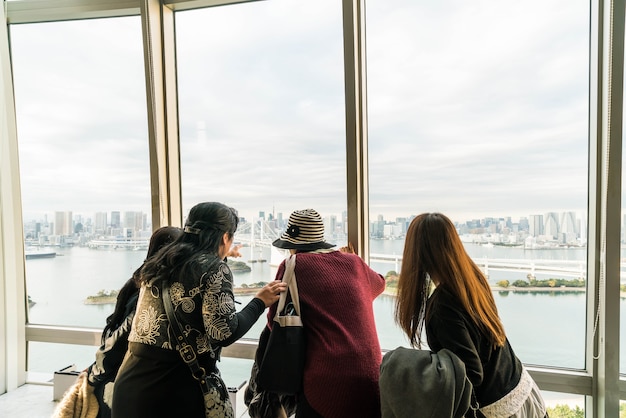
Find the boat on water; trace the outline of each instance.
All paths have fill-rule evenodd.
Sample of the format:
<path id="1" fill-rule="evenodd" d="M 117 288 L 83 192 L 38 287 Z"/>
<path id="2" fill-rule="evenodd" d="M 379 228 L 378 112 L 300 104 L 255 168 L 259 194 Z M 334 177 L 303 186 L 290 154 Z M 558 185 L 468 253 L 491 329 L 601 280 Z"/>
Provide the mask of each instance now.
<path id="1" fill-rule="evenodd" d="M 53 258 L 57 255 L 55 251 L 51 250 L 28 250 L 28 248 L 25 252 L 25 259 L 30 259 L 49 258 Z"/>

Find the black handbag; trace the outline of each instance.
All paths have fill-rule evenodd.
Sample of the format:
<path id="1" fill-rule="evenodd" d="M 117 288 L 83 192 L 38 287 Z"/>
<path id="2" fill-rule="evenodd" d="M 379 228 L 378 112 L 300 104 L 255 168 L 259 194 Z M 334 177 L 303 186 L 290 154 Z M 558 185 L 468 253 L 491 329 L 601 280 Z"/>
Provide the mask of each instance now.
<path id="1" fill-rule="evenodd" d="M 283 395 L 295 395 L 301 391 L 306 349 L 304 331 L 300 313 L 300 306 L 295 271 L 296 254 L 287 258 L 285 270 L 282 281 L 287 284 L 288 288 L 286 292 L 281 293 L 268 342 L 262 360 L 259 365 L 259 369 L 257 378 L 259 389 Z"/>
<path id="2" fill-rule="evenodd" d="M 248 409 L 248 415 L 252 418 L 281 418 L 290 417 L 295 414 L 297 403 L 297 395 L 280 395 L 276 393 L 265 391 L 260 389 L 258 383 L 258 377 L 259 367 L 266 349 L 270 334 L 270 330 L 266 325 L 259 337 L 259 341 L 251 371 L 249 382 L 244 391 L 244 402 Z"/>

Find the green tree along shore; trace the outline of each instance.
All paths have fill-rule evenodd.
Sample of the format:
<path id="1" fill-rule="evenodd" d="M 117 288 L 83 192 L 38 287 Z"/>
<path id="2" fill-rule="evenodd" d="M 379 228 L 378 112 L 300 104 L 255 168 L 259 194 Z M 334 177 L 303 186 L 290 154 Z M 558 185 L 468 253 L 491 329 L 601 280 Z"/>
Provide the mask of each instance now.
<path id="1" fill-rule="evenodd" d="M 557 406 L 547 408 L 547 413 L 550 418 L 584 418 L 585 416 L 584 410 L 578 406 L 572 407 L 571 406 L 558 404 Z M 620 413 L 620 418 L 624 416 Z"/>
<path id="2" fill-rule="evenodd" d="M 113 290 L 107 291 L 102 289 L 95 295 L 88 296 L 84 302 L 86 304 L 115 304 L 117 298 L 118 292 L 117 290 Z"/>
<path id="3" fill-rule="evenodd" d="M 547 408 L 547 413 L 550 418 L 584 418 L 585 414 L 584 410 L 578 406 L 573 407 L 566 405 L 557 404 L 556 406 Z M 620 407 L 619 418 L 626 418 L 626 403 L 620 403 Z"/>
<path id="4" fill-rule="evenodd" d="M 551 408 L 547 408 L 547 413 L 550 418 L 584 418 L 585 416 L 584 410 L 578 406 L 573 407 L 559 404 Z M 624 409 L 622 405 L 620 408 L 620 418 L 624 418 Z"/>
<path id="5" fill-rule="evenodd" d="M 526 290 L 544 289 L 563 290 L 577 290 L 584 291 L 586 283 L 581 279 L 564 279 L 552 278 L 544 280 L 538 280 L 531 275 L 527 275 L 527 280 L 516 280 L 511 283 L 509 280 L 502 280 L 497 282 L 493 289 L 494 290 L 517 290 L 521 289 Z M 397 288 L 397 284 L 399 276 L 397 272 L 393 271 L 389 271 L 385 276 L 387 288 Z M 621 291 L 626 291 L 626 285 L 621 287 Z"/>
<path id="6" fill-rule="evenodd" d="M 565 287 L 570 288 L 585 288 L 585 281 L 582 279 L 573 279 L 569 280 L 552 278 L 544 280 L 538 280 L 530 274 L 527 275 L 527 280 L 517 280 L 511 283 L 507 280 L 502 280 L 496 283 L 499 287 L 506 288 L 510 286 L 521 288 L 528 287 L 551 288 L 561 288 Z"/>

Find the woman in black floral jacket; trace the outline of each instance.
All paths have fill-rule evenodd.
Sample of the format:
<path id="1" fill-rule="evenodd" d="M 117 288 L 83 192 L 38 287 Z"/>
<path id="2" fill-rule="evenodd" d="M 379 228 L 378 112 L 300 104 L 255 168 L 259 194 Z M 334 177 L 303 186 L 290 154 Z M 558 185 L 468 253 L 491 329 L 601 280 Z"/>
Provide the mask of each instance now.
<path id="1" fill-rule="evenodd" d="M 241 312 L 236 312 L 233 294 L 233 276 L 224 259 L 231 248 L 238 221 L 237 211 L 220 203 L 207 202 L 198 204 L 191 209 L 184 228 L 184 234 L 146 263 L 141 274 L 142 286 L 130 335 L 128 351 L 118 374 L 114 389 L 112 413 L 113 418 L 170 417 L 233 417 L 233 410 L 226 394 L 217 386 L 214 397 L 204 398 L 200 386 L 176 349 L 176 342 L 165 311 L 162 295 L 163 283 L 168 282 L 175 315 L 206 373 L 219 373 L 216 366 L 222 347 L 230 345 L 245 334 L 267 307 L 277 302 L 279 293 L 285 290 L 284 284 L 275 281 L 262 288 Z"/>

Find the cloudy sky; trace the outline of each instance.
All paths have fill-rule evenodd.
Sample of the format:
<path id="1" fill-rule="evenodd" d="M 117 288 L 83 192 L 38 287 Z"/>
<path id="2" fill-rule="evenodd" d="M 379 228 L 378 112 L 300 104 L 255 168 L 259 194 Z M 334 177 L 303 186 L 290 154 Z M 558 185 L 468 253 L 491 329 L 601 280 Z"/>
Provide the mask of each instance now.
<path id="1" fill-rule="evenodd" d="M 381 215 L 388 219 L 429 211 L 442 211 L 458 221 L 485 216 L 525 216 L 553 211 L 585 211 L 587 196 L 589 3 L 581 0 L 484 1 L 368 0 L 366 4 L 368 108 L 371 218 Z M 288 213 L 293 210 L 312 206 L 325 215 L 340 214 L 346 207 L 344 78 L 340 2 L 333 0 L 302 1 L 270 0 L 233 6 L 181 12 L 176 17 L 183 202 L 186 209 L 203 200 L 220 200 L 235 207 L 246 217 L 256 216 L 259 211 Z M 24 211 L 26 220 L 66 209 L 87 216 L 97 211 L 149 210 L 150 197 L 142 44 L 139 17 L 112 19 L 14 26 L 11 31 Z"/>

